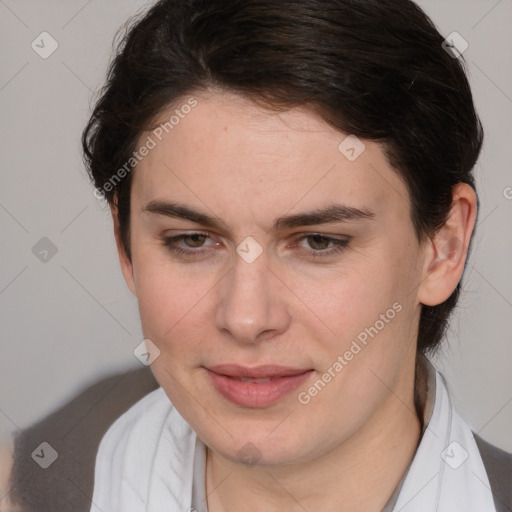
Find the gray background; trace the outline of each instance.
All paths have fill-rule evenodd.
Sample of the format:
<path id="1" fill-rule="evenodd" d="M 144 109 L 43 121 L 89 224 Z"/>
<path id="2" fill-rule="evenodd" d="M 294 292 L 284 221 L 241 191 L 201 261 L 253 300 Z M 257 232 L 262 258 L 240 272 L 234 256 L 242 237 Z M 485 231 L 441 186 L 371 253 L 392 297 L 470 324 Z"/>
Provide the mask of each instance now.
<path id="1" fill-rule="evenodd" d="M 0 255 L 0 441 L 8 441 L 12 433 L 27 426 L 65 402 L 84 387 L 109 374 L 140 366 L 132 351 L 142 340 L 136 301 L 126 287 L 119 269 L 109 214 L 104 203 L 94 198 L 80 158 L 80 136 L 89 114 L 92 95 L 102 83 L 115 32 L 127 18 L 145 6 L 143 1 L 0 0 L 0 35 L 2 47 L 0 72 L 1 150 L 0 225 L 2 233 Z M 470 43 L 465 55 L 477 107 L 486 131 L 486 142 L 476 171 L 481 202 L 479 224 L 461 298 L 445 348 L 434 362 L 445 374 L 460 413 L 482 437 L 512 452 L 512 264 L 512 198 L 512 153 L 512 0 L 419 1 L 445 36 L 456 30 Z M 60 46 L 51 56 L 43 60 L 30 45 L 42 31 L 48 31 Z M 58 252 L 43 263 L 31 250 L 42 237 L 50 238 Z"/>

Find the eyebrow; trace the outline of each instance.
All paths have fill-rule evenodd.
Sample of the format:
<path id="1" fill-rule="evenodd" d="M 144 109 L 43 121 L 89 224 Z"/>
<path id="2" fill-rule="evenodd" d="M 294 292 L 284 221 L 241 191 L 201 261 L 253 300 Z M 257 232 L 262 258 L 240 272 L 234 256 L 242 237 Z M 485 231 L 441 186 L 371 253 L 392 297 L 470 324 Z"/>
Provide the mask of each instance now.
<path id="1" fill-rule="evenodd" d="M 282 216 L 275 220 L 272 227 L 272 231 L 277 231 L 311 225 L 359 220 L 371 220 L 376 217 L 375 213 L 365 208 L 360 209 L 340 204 L 333 204 L 318 209 Z M 220 230 L 225 229 L 225 224 L 212 215 L 199 211 L 180 203 L 155 200 L 143 207 L 142 211 L 160 215 L 185 219 L 202 225 L 208 228 Z"/>

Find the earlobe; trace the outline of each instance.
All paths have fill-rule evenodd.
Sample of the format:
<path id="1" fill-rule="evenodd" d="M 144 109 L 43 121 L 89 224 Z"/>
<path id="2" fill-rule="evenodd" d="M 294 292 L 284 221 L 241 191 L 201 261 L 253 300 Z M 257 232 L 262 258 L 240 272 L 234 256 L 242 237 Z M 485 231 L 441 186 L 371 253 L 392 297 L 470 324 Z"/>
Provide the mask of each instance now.
<path id="1" fill-rule="evenodd" d="M 475 192 L 472 187 L 466 184 L 460 183 L 453 188 L 452 195 L 452 204 L 449 216 L 446 222 L 430 240 L 430 245 L 421 283 L 418 290 L 418 299 L 421 304 L 432 306 L 440 304 L 449 298 L 462 277 L 468 253 L 468 248 L 476 221 L 477 207 L 477 200 Z"/>
<path id="2" fill-rule="evenodd" d="M 113 222 L 115 240 L 119 259 L 122 272 L 126 283 L 131 292 L 137 296 L 133 270 L 133 265 L 124 248 L 121 240 L 117 204 L 117 203 L 110 205 Z"/>

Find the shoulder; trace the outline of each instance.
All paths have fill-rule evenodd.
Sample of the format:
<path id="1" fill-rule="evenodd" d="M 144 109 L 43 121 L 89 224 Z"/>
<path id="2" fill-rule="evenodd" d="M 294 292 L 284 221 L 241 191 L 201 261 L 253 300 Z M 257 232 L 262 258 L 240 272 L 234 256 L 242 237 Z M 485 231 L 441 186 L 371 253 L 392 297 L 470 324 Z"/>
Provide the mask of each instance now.
<path id="1" fill-rule="evenodd" d="M 96 454 L 92 502 L 96 506 L 95 510 L 122 510 L 127 503 L 145 508 L 145 496 L 149 490 L 155 455 L 158 453 L 162 435 L 174 409 L 163 389 L 159 387 L 139 400 L 113 422 L 102 438 Z"/>
<path id="2" fill-rule="evenodd" d="M 150 440 L 157 437 L 173 406 L 162 388 L 158 387 L 140 399 L 113 422 L 106 432 L 101 440 L 98 450 L 98 456 L 114 456 L 115 452 L 119 452 L 124 450 L 140 436 L 144 437 L 146 441 Z"/>
<path id="3" fill-rule="evenodd" d="M 190 484 L 189 474 L 193 460 L 196 438 L 195 432 L 181 416 L 163 389 L 159 387 L 141 399 L 115 421 L 108 430 L 101 441 L 96 457 L 92 503 L 97 507 L 90 510 L 147 510 L 149 494 L 155 492 L 160 497 L 160 491 L 171 498 L 185 491 L 184 483 Z M 154 492 L 155 486 L 160 490 Z M 164 488 L 159 487 L 165 482 Z"/>
<path id="4" fill-rule="evenodd" d="M 489 443 L 474 433 L 474 437 L 484 464 L 491 486 L 496 506 L 498 512 L 507 512 L 512 511 L 512 454 L 505 451 Z"/>
<path id="5" fill-rule="evenodd" d="M 78 512 L 89 510 L 91 498 L 93 494 L 93 483 L 96 457 L 100 443 L 106 433 L 116 420 L 159 387 L 149 366 L 111 375 L 96 381 L 80 391 L 68 401 L 45 417 L 20 432 L 14 440 L 12 465 L 10 477 L 10 498 L 14 506 L 26 511 L 45 510 L 71 510 Z M 56 462 L 42 472 L 30 455 L 42 441 L 47 442 L 59 454 Z"/>

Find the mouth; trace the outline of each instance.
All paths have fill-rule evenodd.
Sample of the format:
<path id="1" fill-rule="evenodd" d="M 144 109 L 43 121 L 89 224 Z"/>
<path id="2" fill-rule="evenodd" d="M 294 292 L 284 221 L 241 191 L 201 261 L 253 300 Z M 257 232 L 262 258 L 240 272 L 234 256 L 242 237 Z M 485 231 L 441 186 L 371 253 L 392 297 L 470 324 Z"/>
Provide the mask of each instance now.
<path id="1" fill-rule="evenodd" d="M 231 364 L 226 364 L 205 368 L 215 390 L 232 403 L 242 406 L 255 408 L 269 406 L 283 398 L 303 383 L 315 372 L 311 369 L 296 368 L 274 365 L 264 365 L 250 368 Z"/>

